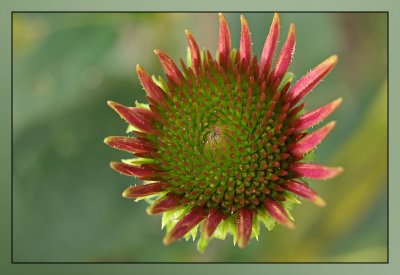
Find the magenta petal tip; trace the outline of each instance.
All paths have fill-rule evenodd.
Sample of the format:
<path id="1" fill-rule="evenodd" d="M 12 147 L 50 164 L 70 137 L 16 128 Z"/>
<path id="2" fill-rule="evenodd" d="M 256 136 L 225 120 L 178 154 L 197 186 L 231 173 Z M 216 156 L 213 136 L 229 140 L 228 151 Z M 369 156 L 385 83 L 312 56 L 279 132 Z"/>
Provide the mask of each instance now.
<path id="1" fill-rule="evenodd" d="M 121 104 L 112 101 L 108 101 L 107 104 L 117 112 L 120 116 L 122 118 L 128 123 L 134 126 L 142 131 L 146 133 L 156 134 L 159 132 L 153 127 L 152 120 L 156 117 L 152 111 L 142 108 L 134 107 L 127 107 Z"/>
<path id="2" fill-rule="evenodd" d="M 139 64 L 137 64 L 136 69 L 137 74 L 142 85 L 148 96 L 156 102 L 162 105 L 165 100 L 165 98 L 164 93 L 160 87 L 155 84 L 151 78 L 151 76 L 144 70 L 143 70 Z"/>
<path id="3" fill-rule="evenodd" d="M 336 122 L 332 121 L 319 129 L 309 134 L 296 143 L 290 150 L 291 153 L 297 155 L 302 155 L 307 153 L 311 151 L 316 148 L 316 146 L 322 142 L 325 137 L 329 134 L 336 124 Z"/>
<path id="4" fill-rule="evenodd" d="M 326 118 L 340 106 L 343 100 L 342 98 L 339 98 L 319 108 L 309 112 L 301 116 L 297 119 L 295 123 L 296 125 L 296 131 L 301 131 L 309 128 L 317 124 Z"/>
<path id="5" fill-rule="evenodd" d="M 274 68 L 273 77 L 273 81 L 275 85 L 279 84 L 282 79 L 284 76 L 293 58 L 296 41 L 295 25 L 291 24 L 287 38 L 282 48 L 278 57 Z"/>
<path id="6" fill-rule="evenodd" d="M 172 59 L 165 53 L 160 50 L 155 49 L 154 52 L 158 57 L 165 72 L 168 77 L 177 85 L 181 85 L 183 80 L 183 76 L 182 74 Z"/>
<path id="7" fill-rule="evenodd" d="M 243 66 L 246 67 L 250 64 L 251 58 L 252 44 L 251 40 L 250 31 L 247 20 L 246 19 L 242 14 L 240 18 L 241 22 L 241 28 L 240 49 L 240 59 L 241 61 Z"/>
<path id="8" fill-rule="evenodd" d="M 201 60 L 200 51 L 196 41 L 190 32 L 191 31 L 185 30 L 185 33 L 188 40 L 190 51 L 190 53 L 192 65 L 193 70 L 195 74 L 198 74 L 198 70 L 200 69 L 201 65 Z"/>
<path id="9" fill-rule="evenodd" d="M 132 198 L 136 198 L 143 197 L 162 192 L 167 188 L 169 187 L 169 185 L 163 182 L 155 182 L 157 183 L 152 183 L 133 186 L 131 186 L 125 189 L 122 194 L 122 197 L 131 199 Z"/>
<path id="10" fill-rule="evenodd" d="M 207 214 L 206 210 L 203 208 L 193 208 L 190 212 L 183 217 L 165 237 L 164 236 L 163 242 L 166 246 L 174 242 L 182 237 L 198 224 L 204 219 L 206 218 Z"/>
<path id="11" fill-rule="evenodd" d="M 156 176 L 159 172 L 150 168 L 149 166 L 144 164 L 139 166 L 131 165 L 125 163 L 119 162 L 110 162 L 110 167 L 114 170 L 118 172 L 127 176 L 137 177 L 141 179 L 148 179 L 152 177 L 152 176 Z"/>
<path id="12" fill-rule="evenodd" d="M 290 229 L 294 229 L 295 227 L 294 223 L 291 221 L 287 214 L 285 210 L 279 203 L 274 200 L 270 199 L 266 199 L 264 202 L 264 206 L 268 213 L 278 222 Z"/>
<path id="13" fill-rule="evenodd" d="M 303 177 L 313 179 L 330 179 L 335 177 L 339 175 L 343 172 L 343 168 L 341 167 L 328 167 L 323 165 L 311 163 L 295 163 L 290 169 L 298 175 L 298 177 Z"/>
<path id="14" fill-rule="evenodd" d="M 322 207 L 326 206 L 326 202 L 313 190 L 309 187 L 303 183 L 294 180 L 290 180 L 283 185 L 283 188 L 303 198 L 312 202 L 316 205 L 320 207 Z"/>
<path id="15" fill-rule="evenodd" d="M 210 239 L 217 227 L 222 221 L 222 220 L 227 216 L 221 212 L 221 211 L 213 207 L 210 211 L 208 216 L 202 227 L 202 238 L 206 240 Z"/>
<path id="16" fill-rule="evenodd" d="M 252 211 L 249 209 L 245 208 L 241 208 L 238 212 L 238 245 L 241 249 L 242 248 L 246 247 L 251 236 L 252 226 Z"/>
<path id="17" fill-rule="evenodd" d="M 260 75 L 266 75 L 269 73 L 273 58 L 274 58 L 278 43 L 280 31 L 280 21 L 279 14 L 275 12 L 273 19 L 269 32 L 264 45 L 260 61 Z"/>
<path id="18" fill-rule="evenodd" d="M 132 153 L 140 153 L 153 152 L 157 151 L 150 143 L 147 139 L 141 138 L 134 138 L 122 136 L 111 136 L 104 139 L 104 143 L 108 145 L 113 148 L 124 151 Z"/>
<path id="19" fill-rule="evenodd" d="M 163 213 L 163 212 L 171 210 L 181 206 L 180 199 L 180 197 L 176 196 L 166 196 L 166 197 L 156 201 L 150 206 L 146 209 L 146 212 L 150 215 L 155 215 Z"/>
<path id="20" fill-rule="evenodd" d="M 293 86 L 289 92 L 290 95 L 294 104 L 301 100 L 303 98 L 316 86 L 317 86 L 320 81 L 334 68 L 338 61 L 338 55 L 333 55 L 328 58 L 321 63 L 304 76 L 297 82 Z"/>
<path id="21" fill-rule="evenodd" d="M 226 68 L 230 63 L 231 40 L 231 37 L 229 27 L 223 14 L 219 12 L 219 24 L 220 22 L 219 29 L 218 50 L 218 55 L 219 63 L 221 66 Z"/>

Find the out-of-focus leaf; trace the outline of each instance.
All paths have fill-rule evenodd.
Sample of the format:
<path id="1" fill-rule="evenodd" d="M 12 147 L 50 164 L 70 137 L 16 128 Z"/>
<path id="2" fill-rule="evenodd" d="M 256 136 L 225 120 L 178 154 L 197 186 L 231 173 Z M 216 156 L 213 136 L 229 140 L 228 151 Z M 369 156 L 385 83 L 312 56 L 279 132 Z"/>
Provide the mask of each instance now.
<path id="1" fill-rule="evenodd" d="M 323 193 L 331 194 L 326 208 L 317 215 L 315 209 L 311 212 L 307 227 L 303 227 L 302 233 L 293 244 L 294 249 L 288 252 L 286 256 L 276 254 L 276 260 L 284 257 L 288 260 L 323 261 L 321 256 L 331 246 L 345 234 L 355 227 L 362 217 L 359 213 L 364 213 L 374 206 L 373 202 L 386 190 L 387 186 L 387 89 L 386 82 L 377 93 L 362 123 L 349 140 L 336 154 L 333 158 L 332 163 L 339 164 L 344 167 L 344 174 L 326 184 L 323 189 Z M 386 255 L 379 255 L 375 261 L 382 259 Z M 387 231 L 382 227 L 380 234 Z M 355 253 L 350 246 L 349 253 Z M 314 229 L 314 234 L 306 234 Z M 358 238 L 356 232 L 354 238 Z"/>
<path id="2" fill-rule="evenodd" d="M 64 110 L 76 104 L 77 100 L 86 100 L 95 95 L 96 90 L 91 88 L 101 82 L 104 72 L 99 69 L 98 65 L 104 61 L 104 57 L 116 39 L 116 34 L 114 29 L 108 26 L 86 25 L 68 29 L 63 29 L 49 33 L 49 34 L 29 57 L 15 55 L 14 66 L 14 126 L 17 131 L 27 121 L 24 116 L 29 114 L 31 123 L 37 119 L 44 119 L 50 114 Z M 91 91 L 91 93 L 82 94 L 82 90 Z"/>

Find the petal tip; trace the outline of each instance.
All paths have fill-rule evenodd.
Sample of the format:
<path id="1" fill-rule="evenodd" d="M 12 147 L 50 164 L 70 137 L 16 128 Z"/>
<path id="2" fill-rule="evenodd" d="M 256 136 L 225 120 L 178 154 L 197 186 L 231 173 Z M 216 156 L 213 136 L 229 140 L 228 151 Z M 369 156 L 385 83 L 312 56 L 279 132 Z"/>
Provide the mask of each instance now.
<path id="1" fill-rule="evenodd" d="M 143 72 L 144 71 L 141 67 L 140 64 L 137 64 L 136 66 L 136 70 L 137 74 L 139 74 Z"/>
<path id="2" fill-rule="evenodd" d="M 112 137 L 107 137 L 102 141 L 106 144 L 109 145 L 110 142 Z"/>
<path id="3" fill-rule="evenodd" d="M 285 226 L 289 229 L 293 230 L 297 228 L 296 227 L 294 223 L 292 221 L 288 220 L 287 222 L 283 224 Z"/>
<path id="4" fill-rule="evenodd" d="M 326 205 L 326 204 L 325 200 L 318 196 L 316 196 L 312 201 L 314 204 L 320 207 L 325 207 Z"/>
<path id="5" fill-rule="evenodd" d="M 324 126 L 330 131 L 331 130 L 336 126 L 337 122 L 336 121 L 332 121 L 328 123 Z"/>
<path id="6" fill-rule="evenodd" d="M 169 56 L 164 52 L 160 50 L 157 49 L 153 51 L 157 56 L 167 76 L 177 85 L 181 85 L 183 77 L 182 73 L 180 71 L 170 56 Z"/>
<path id="7" fill-rule="evenodd" d="M 240 16 L 241 25 L 247 28 L 248 28 L 248 23 L 246 17 L 243 15 Z"/>
<path id="8" fill-rule="evenodd" d="M 238 242 L 237 242 L 239 247 L 242 248 L 246 247 L 251 237 L 252 227 L 252 223 L 253 215 L 250 209 L 242 208 L 241 208 L 238 213 L 238 226 L 237 230 L 238 234 Z"/>
<path id="9" fill-rule="evenodd" d="M 340 97 L 339 98 L 332 102 L 332 105 L 334 109 L 335 109 L 341 105 L 343 101 L 343 99 L 344 98 Z"/>
<path id="10" fill-rule="evenodd" d="M 326 118 L 340 106 L 343 100 L 342 98 L 339 98 L 319 108 L 309 112 L 301 116 L 300 117 L 297 121 L 298 123 L 296 127 L 297 131 L 301 131 L 311 127 L 319 123 Z"/>
<path id="11" fill-rule="evenodd" d="M 324 179 L 332 179 L 342 174 L 344 171 L 343 167 L 329 167 L 329 171 L 330 169 L 328 176 Z"/>
<path id="12" fill-rule="evenodd" d="M 114 109 L 115 107 L 115 106 L 119 105 L 119 104 L 113 101 L 109 100 L 107 101 L 107 105 Z"/>
<path id="13" fill-rule="evenodd" d="M 291 170 L 295 172 L 299 178 L 301 177 L 313 179 L 325 180 L 334 178 L 341 174 L 343 172 L 343 168 L 341 167 L 330 167 L 319 164 L 313 163 L 296 163 L 292 165 Z"/>
<path id="14" fill-rule="evenodd" d="M 293 23 L 291 23 L 289 29 L 288 37 L 289 36 L 294 36 L 296 35 L 296 31 L 295 24 Z"/>
<path id="15" fill-rule="evenodd" d="M 326 60 L 327 64 L 336 65 L 338 61 L 338 54 L 337 56 L 336 54 L 331 56 Z"/>
<path id="16" fill-rule="evenodd" d="M 164 245 L 168 245 L 172 244 L 175 240 L 171 238 L 170 234 L 168 234 L 164 236 L 163 241 L 162 241 Z"/>
<path id="17" fill-rule="evenodd" d="M 122 197 L 125 198 L 130 198 L 129 193 L 130 195 L 129 188 L 126 188 L 122 193 Z"/>
<path id="18" fill-rule="evenodd" d="M 109 164 L 110 168 L 114 170 L 119 171 L 117 169 L 119 162 L 111 161 Z"/>
<path id="19" fill-rule="evenodd" d="M 247 246 L 247 242 L 241 241 L 239 239 L 237 243 L 239 248 L 243 249 Z"/>
<path id="20" fill-rule="evenodd" d="M 226 19 L 223 13 L 219 12 L 219 21 L 222 22 L 226 23 Z"/>
<path id="21" fill-rule="evenodd" d="M 280 18 L 279 13 L 275 12 L 273 18 L 273 22 L 272 20 L 273 23 L 271 24 L 280 24 Z"/>
<path id="22" fill-rule="evenodd" d="M 152 206 L 150 206 L 146 208 L 146 213 L 149 215 L 154 215 L 152 208 Z"/>
<path id="23" fill-rule="evenodd" d="M 342 167 L 336 167 L 337 175 L 339 175 L 343 173 L 344 172 L 344 168 Z"/>

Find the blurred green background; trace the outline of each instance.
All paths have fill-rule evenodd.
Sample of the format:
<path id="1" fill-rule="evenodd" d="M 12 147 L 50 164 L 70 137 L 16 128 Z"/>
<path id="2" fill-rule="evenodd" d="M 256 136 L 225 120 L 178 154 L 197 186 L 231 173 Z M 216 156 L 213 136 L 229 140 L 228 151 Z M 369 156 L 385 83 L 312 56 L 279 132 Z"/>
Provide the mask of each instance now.
<path id="1" fill-rule="evenodd" d="M 297 13 L 281 14 L 281 47 L 291 21 L 296 24 L 297 41 L 295 57 L 290 69 L 298 78 L 331 54 L 339 54 L 339 63 L 335 69 L 306 99 L 310 110 L 340 97 L 344 97 L 344 104 L 330 118 L 338 121 L 336 128 L 317 150 L 317 161 L 329 165 L 343 166 L 346 172 L 336 180 L 316 181 L 312 185 L 328 203 L 327 208 L 319 208 L 307 202 L 293 210 L 298 229 L 291 231 L 279 226 L 271 232 L 262 231 L 258 242 L 253 239 L 245 250 L 233 247 L 231 237 L 224 241 L 214 240 L 203 255 L 197 252 L 194 243 L 182 241 L 167 247 L 162 244 L 161 218 L 146 215 L 146 202 L 133 203 L 120 197 L 122 190 L 138 181 L 115 173 L 108 166 L 109 161 L 126 158 L 127 154 L 112 149 L 103 144 L 104 136 L 124 134 L 126 125 L 105 103 L 110 99 L 128 105 L 137 100 L 144 102 L 145 96 L 135 73 L 135 66 L 139 63 L 148 71 L 157 75 L 164 75 L 152 50 L 157 48 L 169 53 L 175 60 L 186 57 L 186 42 L 184 30 L 189 28 L 200 44 L 215 53 L 217 47 L 218 14 L 159 14 L 151 13 L 87 14 L 39 13 L 33 14 L 13 13 L 13 36 L 14 172 L 14 261 L 130 261 L 134 262 L 157 261 L 254 261 L 265 262 L 306 261 L 310 262 L 387 261 L 387 255 L 387 15 L 383 13 Z M 272 14 L 252 13 L 246 14 L 252 33 L 254 54 L 259 56 L 272 19 Z M 240 33 L 240 14 L 225 14 L 231 28 L 233 46 L 238 48 Z"/>

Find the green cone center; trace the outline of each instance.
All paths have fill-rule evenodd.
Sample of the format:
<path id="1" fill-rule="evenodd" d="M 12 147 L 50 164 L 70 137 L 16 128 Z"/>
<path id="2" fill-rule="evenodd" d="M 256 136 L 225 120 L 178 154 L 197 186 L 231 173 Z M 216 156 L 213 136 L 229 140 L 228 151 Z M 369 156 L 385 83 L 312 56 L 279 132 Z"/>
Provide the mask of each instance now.
<path id="1" fill-rule="evenodd" d="M 169 108 L 165 113 L 167 123 L 160 127 L 161 134 L 158 138 L 161 168 L 166 172 L 164 180 L 171 184 L 172 188 L 168 191 L 178 195 L 194 205 L 212 208 L 219 207 L 228 212 L 232 212 L 243 207 L 252 208 L 257 208 L 264 199 L 275 195 L 276 186 L 286 182 L 288 174 L 283 175 L 281 171 L 288 168 L 290 159 L 282 160 L 282 153 L 287 151 L 287 146 L 291 139 L 279 142 L 283 132 L 288 126 L 286 121 L 277 129 L 279 113 L 282 103 L 278 100 L 275 110 L 263 126 L 262 122 L 272 101 L 269 90 L 262 91 L 258 82 L 250 81 L 252 77 L 242 72 L 240 81 L 236 81 L 237 77 L 233 72 L 225 72 L 225 77 L 215 70 L 210 69 L 210 77 L 197 78 L 197 85 L 190 87 L 190 85 L 174 86 L 172 99 L 168 101 Z M 265 92 L 266 96 L 265 101 L 260 101 L 261 92 Z M 226 84 L 226 78 L 230 82 L 228 88 Z"/>

